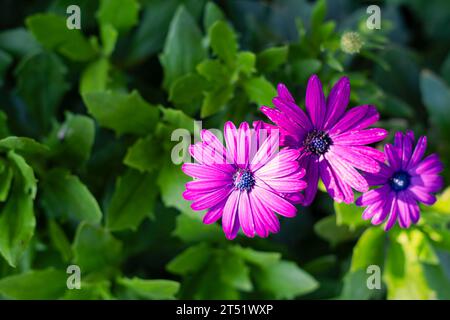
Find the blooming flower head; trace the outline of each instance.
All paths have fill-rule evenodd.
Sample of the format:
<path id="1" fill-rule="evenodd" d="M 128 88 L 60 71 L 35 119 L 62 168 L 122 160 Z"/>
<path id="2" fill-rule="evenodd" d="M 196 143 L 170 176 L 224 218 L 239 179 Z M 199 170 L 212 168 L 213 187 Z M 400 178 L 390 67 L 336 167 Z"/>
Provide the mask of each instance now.
<path id="1" fill-rule="evenodd" d="M 363 219 L 371 219 L 372 224 L 377 225 L 387 220 L 385 228 L 386 232 L 398 221 L 401 228 L 407 228 L 412 224 L 417 223 L 420 217 L 419 202 L 429 206 L 435 203 L 436 198 L 432 193 L 438 192 L 443 186 L 443 179 L 439 174 L 443 169 L 443 165 L 435 153 L 422 160 L 426 149 L 427 141 L 425 135 L 419 138 L 417 144 L 414 149 L 414 132 L 408 131 L 405 136 L 402 132 L 396 132 L 394 145 L 388 144 L 384 147 L 387 158 L 387 164 L 382 164 L 380 173 L 374 174 L 365 174 L 370 186 L 381 186 L 365 193 L 355 202 L 358 206 L 368 206 L 363 213 Z"/>
<path id="2" fill-rule="evenodd" d="M 307 186 L 301 179 L 306 172 L 299 167 L 298 159 L 299 151 L 286 149 L 279 151 L 279 136 L 276 130 L 270 131 L 264 136 L 262 122 L 256 122 L 252 130 L 245 121 L 237 130 L 233 122 L 227 122 L 224 127 L 224 132 L 226 147 L 221 143 L 217 137 L 207 130 L 201 132 L 202 141 L 190 146 L 189 152 L 198 163 L 185 163 L 181 168 L 186 174 L 196 179 L 186 184 L 186 190 L 183 194 L 184 198 L 193 201 L 190 207 L 194 210 L 207 210 L 203 220 L 205 224 L 213 223 L 222 217 L 222 226 L 227 239 L 234 239 L 241 227 L 246 236 L 253 238 L 255 234 L 261 237 L 267 237 L 270 232 L 275 233 L 279 231 L 280 226 L 275 212 L 286 217 L 294 217 L 296 213 L 296 208 L 290 199 L 290 194 L 297 194 Z"/>
<path id="3" fill-rule="evenodd" d="M 298 106 L 286 87 L 282 84 L 278 84 L 278 96 L 273 99 L 274 109 L 264 106 L 260 110 L 273 122 L 279 126 L 281 138 L 281 144 L 300 151 L 299 163 L 301 167 L 306 169 L 306 179 L 308 186 L 304 194 L 303 205 L 310 205 L 317 192 L 319 176 L 321 178 L 328 192 L 335 201 L 349 203 L 354 202 L 354 194 L 352 188 L 362 192 L 368 191 L 368 184 L 366 180 L 357 169 L 374 173 L 380 170 L 379 161 L 383 162 L 385 158 L 383 153 L 366 145 L 383 140 L 387 135 L 387 130 L 376 128 L 366 129 L 380 118 L 374 106 L 368 105 L 359 106 L 346 111 L 350 95 L 350 84 L 348 78 L 342 77 L 334 86 L 326 100 L 319 77 L 312 75 L 308 82 L 305 101 L 306 113 Z"/>

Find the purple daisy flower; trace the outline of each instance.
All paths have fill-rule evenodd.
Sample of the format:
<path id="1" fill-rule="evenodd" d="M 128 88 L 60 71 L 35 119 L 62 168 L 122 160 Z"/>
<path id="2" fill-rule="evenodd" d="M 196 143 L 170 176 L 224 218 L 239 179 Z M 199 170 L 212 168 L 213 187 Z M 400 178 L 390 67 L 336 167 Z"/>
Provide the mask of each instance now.
<path id="1" fill-rule="evenodd" d="M 280 225 L 275 212 L 286 217 L 295 217 L 297 209 L 286 196 L 292 193 L 298 193 L 306 187 L 306 183 L 300 179 L 306 174 L 299 166 L 297 159 L 299 155 L 299 151 L 286 149 L 279 151 L 279 136 L 276 130 L 270 130 L 265 136 L 261 134 L 264 130 L 261 122 L 256 122 L 252 130 L 245 121 L 237 130 L 232 122 L 227 122 L 224 127 L 224 133 L 226 144 L 226 149 L 217 137 L 207 130 L 201 132 L 202 141 L 190 146 L 190 153 L 198 163 L 185 163 L 181 169 L 188 175 L 196 179 L 186 184 L 186 190 L 183 194 L 185 199 L 193 201 L 190 207 L 194 210 L 208 210 L 203 219 L 204 224 L 214 223 L 222 217 L 222 226 L 227 239 L 234 239 L 241 227 L 246 236 L 254 237 L 255 233 L 261 237 L 267 237 L 270 232 L 275 233 L 279 231 Z"/>
<path id="2" fill-rule="evenodd" d="M 379 225 L 387 219 L 384 230 L 389 230 L 398 219 L 401 228 L 407 228 L 412 224 L 417 223 L 420 217 L 419 202 L 429 206 L 436 202 L 436 197 L 432 194 L 441 190 L 444 184 L 443 178 L 439 174 L 443 169 L 443 165 L 435 153 L 422 160 L 427 146 L 427 140 L 425 136 L 420 137 L 415 148 L 413 148 L 415 141 L 413 131 L 408 131 L 405 136 L 400 132 L 396 132 L 394 145 L 388 144 L 384 147 L 387 158 L 387 164 L 382 163 L 380 172 L 376 174 L 365 174 L 366 178 L 370 186 L 381 186 L 364 193 L 355 203 L 360 206 L 367 206 L 362 217 L 366 220 L 371 219 L 372 224 Z"/>
<path id="3" fill-rule="evenodd" d="M 308 186 L 304 193 L 303 205 L 310 205 L 317 192 L 319 176 L 321 178 L 328 192 L 333 199 L 338 202 L 352 203 L 354 199 L 353 189 L 362 192 L 368 191 L 368 183 L 358 170 L 375 173 L 380 170 L 379 161 L 383 162 L 385 158 L 383 153 L 367 145 L 383 140 L 387 135 L 387 131 L 379 128 L 366 129 L 380 118 L 374 106 L 368 105 L 357 106 L 346 112 L 346 108 L 350 98 L 350 84 L 347 77 L 342 77 L 334 86 L 326 100 L 319 77 L 312 75 L 308 82 L 305 101 L 306 113 L 299 107 L 285 85 L 279 84 L 277 90 L 279 95 L 273 99 L 274 109 L 262 105 L 261 111 L 280 128 L 281 145 L 299 150 L 301 154 L 299 158 L 300 166 L 306 169 L 307 174 L 306 179 Z"/>

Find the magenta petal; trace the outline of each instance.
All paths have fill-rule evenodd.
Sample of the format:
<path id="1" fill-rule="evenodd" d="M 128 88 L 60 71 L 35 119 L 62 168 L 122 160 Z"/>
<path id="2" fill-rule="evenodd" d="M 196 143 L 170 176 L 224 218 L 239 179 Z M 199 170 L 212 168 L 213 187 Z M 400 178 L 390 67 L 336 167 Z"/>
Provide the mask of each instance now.
<path id="1" fill-rule="evenodd" d="M 237 164 L 244 168 L 246 168 L 248 163 L 249 157 L 249 153 L 251 144 L 250 137 L 250 131 L 249 126 L 247 122 L 242 122 L 238 130 L 236 139 L 237 145 L 236 165 Z"/>
<path id="2" fill-rule="evenodd" d="M 395 196 L 395 193 L 391 191 L 386 200 L 384 203 L 383 209 L 377 212 L 376 212 L 371 221 L 372 224 L 377 225 L 378 225 L 385 221 L 386 217 L 390 214 L 393 200 Z"/>
<path id="3" fill-rule="evenodd" d="M 377 128 L 370 128 L 370 129 L 351 131 L 346 132 L 333 137 L 332 138 L 334 143 L 340 145 L 365 145 L 381 141 L 389 134 L 385 129 Z"/>
<path id="4" fill-rule="evenodd" d="M 392 205 L 390 211 L 390 215 L 385 225 L 384 230 L 387 231 L 391 229 L 394 226 L 398 216 L 398 201 L 397 197 L 393 197 L 392 201 Z"/>
<path id="5" fill-rule="evenodd" d="M 230 121 L 229 121 L 225 123 L 224 128 L 224 136 L 226 143 L 226 148 L 230 159 L 228 159 L 234 163 L 235 163 L 237 158 L 237 130 L 234 124 Z"/>
<path id="6" fill-rule="evenodd" d="M 379 114 L 374 106 L 368 105 L 363 105 L 352 108 L 346 112 L 342 118 L 330 129 L 329 134 L 332 136 L 340 134 L 349 131 L 361 130 L 366 128 L 375 123 L 379 118 Z"/>
<path id="7" fill-rule="evenodd" d="M 337 83 L 333 86 L 327 99 L 327 114 L 325 118 L 325 123 L 324 128 L 327 129 L 331 128 L 340 118 L 344 113 L 347 106 L 349 102 L 350 94 L 350 83 L 348 77 L 341 77 Z"/>
<path id="8" fill-rule="evenodd" d="M 264 204 L 258 197 L 254 195 L 254 192 L 250 193 L 251 202 L 254 209 L 255 207 L 255 211 L 259 217 L 264 223 L 270 232 L 275 233 L 279 232 L 280 228 L 280 224 L 278 219 L 274 213 L 266 206 Z"/>
<path id="9" fill-rule="evenodd" d="M 241 193 L 238 191 L 233 191 L 229 196 L 226 202 L 223 210 L 222 223 L 222 227 L 224 232 L 228 239 L 236 237 L 235 236 L 234 232 L 238 223 L 238 215 L 237 213 L 240 195 Z"/>
<path id="10" fill-rule="evenodd" d="M 427 145 L 427 136 L 423 136 L 419 138 L 416 146 L 413 153 L 408 165 L 408 169 L 415 167 L 420 161 L 425 153 L 425 152 Z"/>
<path id="11" fill-rule="evenodd" d="M 412 222 L 411 217 L 410 207 L 405 192 L 399 192 L 398 195 L 398 211 L 399 223 L 401 228 L 409 228 Z"/>
<path id="12" fill-rule="evenodd" d="M 375 189 L 369 190 L 369 191 L 362 194 L 356 201 L 356 205 L 360 206 L 364 206 L 371 205 L 373 204 L 381 201 L 387 197 L 390 191 L 390 187 L 388 185 L 384 185 L 383 187 Z"/>
<path id="13" fill-rule="evenodd" d="M 239 201 L 238 210 L 239 219 L 241 227 L 244 233 L 247 237 L 254 237 L 255 233 L 255 229 L 252 209 L 250 203 L 248 192 L 244 191 L 241 194 Z"/>
<path id="14" fill-rule="evenodd" d="M 334 151 L 333 152 L 338 154 L 341 158 L 348 162 L 349 164 L 358 169 L 368 172 L 372 173 L 376 173 L 380 171 L 380 163 L 372 158 L 361 153 L 354 151 L 351 147 L 335 145 L 330 148 Z"/>
<path id="15" fill-rule="evenodd" d="M 385 200 L 384 199 L 380 201 L 367 206 L 367 208 L 363 211 L 362 218 L 365 220 L 372 219 L 376 214 L 380 215 L 383 209 L 385 204 Z"/>
<path id="16" fill-rule="evenodd" d="M 334 170 L 338 175 L 341 179 L 348 183 L 351 187 L 361 192 L 366 192 L 368 189 L 368 184 L 364 177 L 353 167 L 344 160 L 337 154 L 330 151 L 325 156 L 326 158 L 332 166 Z"/>
<path id="17" fill-rule="evenodd" d="M 279 136 L 275 133 L 270 135 L 268 139 L 266 139 L 251 161 L 249 168 L 254 172 L 255 172 L 260 168 L 268 163 L 271 159 L 277 155 L 277 151 L 279 151 Z"/>
<path id="18" fill-rule="evenodd" d="M 217 180 L 195 180 L 186 183 L 186 189 L 192 191 L 204 192 L 207 191 L 213 191 L 213 190 L 225 187 L 228 185 L 230 185 L 231 181 Z"/>
<path id="19" fill-rule="evenodd" d="M 400 169 L 402 164 L 397 151 L 392 144 L 388 144 L 384 147 L 387 158 L 387 159 L 393 171 L 396 171 Z"/>
<path id="20" fill-rule="evenodd" d="M 277 91 L 278 95 L 281 99 L 287 101 L 285 102 L 290 102 L 295 103 L 295 101 L 293 97 L 290 93 L 286 86 L 284 84 L 280 83 L 277 87 Z"/>
<path id="21" fill-rule="evenodd" d="M 425 204 L 426 205 L 433 205 L 436 201 L 437 200 L 435 196 L 429 193 L 429 192 L 426 188 L 419 186 L 414 185 L 409 187 L 408 191 L 410 191 L 413 195 L 416 200 L 421 202 Z"/>
<path id="22" fill-rule="evenodd" d="M 307 173 L 305 177 L 307 183 L 307 187 L 304 192 L 304 199 L 302 205 L 307 206 L 311 204 L 315 197 L 317 193 L 318 188 L 319 172 L 319 162 L 317 156 L 309 156 L 305 155 L 299 161 L 300 168 L 304 168 Z"/>
<path id="23" fill-rule="evenodd" d="M 411 183 L 414 185 L 420 186 L 426 188 L 428 191 L 433 193 L 438 192 L 444 187 L 444 180 L 442 176 L 435 175 L 435 174 L 430 175 L 426 175 L 422 174 L 418 176 L 412 176 L 411 179 Z"/>
<path id="24" fill-rule="evenodd" d="M 418 175 L 425 174 L 429 175 L 433 174 L 437 174 L 443 171 L 444 167 L 437 154 L 432 154 L 428 156 L 416 166 L 410 168 L 408 171 L 411 175 Z"/>
<path id="25" fill-rule="evenodd" d="M 224 159 L 226 155 L 226 149 L 216 136 L 208 130 L 204 129 L 201 132 L 201 138 L 204 143 L 209 146 L 213 149 L 217 151 Z"/>
<path id="26" fill-rule="evenodd" d="M 228 188 L 224 188 L 216 190 L 206 193 L 202 194 L 194 200 L 195 201 L 191 204 L 191 208 L 195 211 L 208 209 L 214 206 L 220 202 L 225 198 L 227 198 L 230 193 L 232 189 L 229 186 Z"/>
<path id="27" fill-rule="evenodd" d="M 280 196 L 279 195 L 260 186 L 254 186 L 256 187 L 252 190 L 252 194 L 256 197 L 266 206 L 272 210 L 283 216 L 288 217 L 295 217 L 297 210 L 291 203 Z"/>
<path id="28" fill-rule="evenodd" d="M 206 179 L 212 179 L 210 180 L 219 179 L 231 179 L 231 174 L 222 170 L 218 167 L 214 166 L 207 166 L 194 163 L 186 163 L 182 165 L 182 171 L 186 174 L 190 176 L 195 178 Z"/>
<path id="29" fill-rule="evenodd" d="M 299 192 L 304 189 L 306 188 L 307 183 L 301 180 L 295 179 L 288 177 L 283 178 L 269 179 L 264 179 L 264 180 L 257 183 L 261 186 L 264 186 L 264 184 L 268 185 L 271 188 L 278 193 L 294 193 Z"/>
<path id="30" fill-rule="evenodd" d="M 319 166 L 320 176 L 330 196 L 336 201 L 340 203 L 344 201 L 344 195 L 341 189 L 339 184 L 336 180 L 334 172 L 327 160 L 324 158 L 320 160 Z"/>
<path id="31" fill-rule="evenodd" d="M 223 211 L 224 206 L 226 202 L 226 200 L 223 201 L 215 206 L 209 210 L 208 211 L 203 218 L 203 223 L 207 224 L 211 224 L 217 221 L 222 217 Z"/>
<path id="32" fill-rule="evenodd" d="M 287 118 L 293 121 L 297 125 L 303 129 L 308 131 L 313 128 L 310 120 L 303 110 L 297 105 L 293 102 L 287 101 L 279 97 L 275 97 L 272 101 L 275 107 L 287 116 Z"/>
<path id="33" fill-rule="evenodd" d="M 326 112 L 326 106 L 324 94 L 322 89 L 322 85 L 317 75 L 312 75 L 309 79 L 307 85 L 305 103 L 306 109 L 314 126 L 319 129 L 322 129 L 324 124 L 324 119 Z"/>

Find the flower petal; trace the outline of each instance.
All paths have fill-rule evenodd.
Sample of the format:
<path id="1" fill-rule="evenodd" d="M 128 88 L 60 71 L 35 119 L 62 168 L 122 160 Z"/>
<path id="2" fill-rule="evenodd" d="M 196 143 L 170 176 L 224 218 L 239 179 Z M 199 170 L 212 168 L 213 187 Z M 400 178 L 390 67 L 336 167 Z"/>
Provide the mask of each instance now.
<path id="1" fill-rule="evenodd" d="M 247 191 L 242 191 L 240 196 L 238 208 L 238 212 L 240 224 L 242 229 L 244 233 L 247 237 L 254 237 L 255 233 L 255 228 L 253 216 L 252 208 L 250 204 L 249 196 Z"/>
<path id="2" fill-rule="evenodd" d="M 227 121 L 224 126 L 224 137 L 225 137 L 227 153 L 230 159 L 228 159 L 234 163 L 235 163 L 237 158 L 237 130 L 235 126 L 231 121 Z"/>
<path id="3" fill-rule="evenodd" d="M 227 198 L 232 190 L 231 186 L 227 188 L 223 188 L 219 189 L 206 193 L 201 194 L 200 196 L 195 198 L 194 202 L 190 205 L 192 209 L 197 211 L 211 208 L 220 202 L 225 198 Z"/>
<path id="4" fill-rule="evenodd" d="M 305 177 L 307 185 L 307 187 L 304 192 L 304 197 L 302 205 L 307 206 L 311 204 L 315 197 L 317 192 L 318 187 L 319 171 L 319 164 L 318 157 L 310 155 L 305 155 L 300 158 L 299 163 L 300 168 L 304 168 L 307 173 Z"/>
<path id="5" fill-rule="evenodd" d="M 330 150 L 325 156 L 339 177 L 345 181 L 353 188 L 361 192 L 366 192 L 368 189 L 368 184 L 364 177 L 353 167 L 344 160 L 339 155 L 335 153 Z"/>
<path id="6" fill-rule="evenodd" d="M 370 129 L 350 131 L 332 137 L 333 142 L 338 145 L 365 145 L 374 143 L 382 140 L 389 134 L 385 129 L 377 128 L 370 128 Z"/>
<path id="7" fill-rule="evenodd" d="M 360 130 L 364 129 L 375 123 L 379 118 L 379 114 L 374 106 L 370 105 L 363 105 L 352 108 L 346 112 L 342 118 L 331 128 L 329 132 L 330 136 L 338 135 L 347 131 L 351 131 Z"/>
<path id="8" fill-rule="evenodd" d="M 326 112 L 326 108 L 325 97 L 322 89 L 322 85 L 317 75 L 313 75 L 309 78 L 306 90 L 305 106 L 311 120 L 315 127 L 322 130 L 324 123 L 324 119 Z"/>
<path id="9" fill-rule="evenodd" d="M 256 197 L 266 206 L 272 210 L 283 216 L 288 217 L 295 217 L 297 210 L 295 206 L 294 206 L 288 201 L 283 198 L 277 194 L 264 188 L 259 186 L 254 186 L 256 187 L 252 190 L 252 194 Z"/>
<path id="10" fill-rule="evenodd" d="M 222 223 L 222 227 L 224 232 L 228 239 L 233 239 L 236 235 L 234 231 L 236 230 L 236 225 L 240 226 L 239 224 L 239 220 L 237 212 L 238 208 L 239 200 L 241 193 L 240 191 L 235 190 L 230 193 L 226 202 L 223 210 Z"/>
<path id="11" fill-rule="evenodd" d="M 408 164 L 408 169 L 415 167 L 421 160 L 423 156 L 425 153 L 427 146 L 427 137 L 425 136 L 421 136 L 418 140 L 417 144 L 412 155 L 410 160 Z"/>
<path id="12" fill-rule="evenodd" d="M 195 178 L 206 179 L 212 179 L 210 180 L 219 179 L 231 179 L 231 170 L 224 171 L 220 168 L 215 166 L 208 166 L 200 164 L 194 163 L 184 163 L 181 168 L 184 173 L 190 176 Z"/>
<path id="13" fill-rule="evenodd" d="M 328 129 L 332 127 L 341 117 L 344 113 L 347 106 L 349 102 L 350 94 L 350 83 L 348 77 L 341 77 L 338 81 L 333 87 L 330 92 L 327 99 L 327 107 L 326 105 L 327 113 L 325 119 L 324 129 Z"/>

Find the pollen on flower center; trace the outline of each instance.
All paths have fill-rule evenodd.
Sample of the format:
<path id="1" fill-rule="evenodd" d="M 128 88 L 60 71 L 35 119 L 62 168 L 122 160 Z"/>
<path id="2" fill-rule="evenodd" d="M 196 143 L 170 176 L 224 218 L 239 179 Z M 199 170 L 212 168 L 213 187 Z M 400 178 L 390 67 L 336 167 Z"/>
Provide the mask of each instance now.
<path id="1" fill-rule="evenodd" d="M 234 175 L 233 178 L 235 188 L 236 188 L 242 191 L 244 190 L 249 191 L 253 188 L 255 184 L 255 180 L 252 173 L 249 170 L 245 169 L 238 169 Z"/>
<path id="2" fill-rule="evenodd" d="M 395 191 L 402 191 L 408 188 L 410 184 L 410 181 L 411 177 L 408 172 L 402 171 L 398 171 L 391 177 L 389 181 L 391 188 Z"/>
<path id="3" fill-rule="evenodd" d="M 323 131 L 318 130 L 314 130 L 310 132 L 309 132 L 304 141 L 304 147 L 309 151 L 317 155 L 321 155 L 325 154 L 333 143 L 331 139 L 327 133 Z"/>

